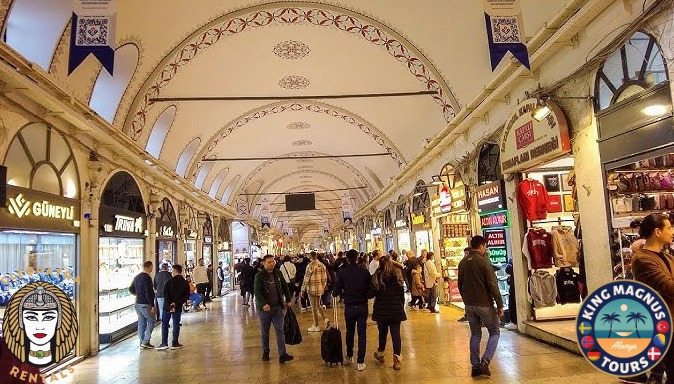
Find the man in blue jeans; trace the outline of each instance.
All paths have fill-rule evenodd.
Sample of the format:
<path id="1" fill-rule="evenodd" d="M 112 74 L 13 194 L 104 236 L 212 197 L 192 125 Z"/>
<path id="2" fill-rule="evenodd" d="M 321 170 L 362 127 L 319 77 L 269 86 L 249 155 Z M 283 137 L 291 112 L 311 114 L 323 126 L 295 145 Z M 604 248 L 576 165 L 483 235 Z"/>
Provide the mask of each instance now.
<path id="1" fill-rule="evenodd" d="M 356 325 L 358 330 L 358 345 L 357 368 L 360 372 L 365 369 L 366 341 L 366 334 L 368 311 L 368 293 L 370 286 L 371 278 L 369 272 L 357 264 L 359 255 L 357 250 L 347 250 L 346 257 L 349 264 L 339 270 L 333 292 L 334 298 L 339 296 L 344 300 L 345 310 L 346 336 L 346 357 L 345 364 L 351 364 L 353 361 L 353 354 Z"/>
<path id="2" fill-rule="evenodd" d="M 153 270 L 153 263 L 150 261 L 145 261 L 143 265 L 143 271 L 135 276 L 131 285 L 128 290 L 136 296 L 135 303 L 135 308 L 138 318 L 138 333 L 140 340 L 140 349 L 154 349 L 154 347 L 150 342 L 151 335 L 155 324 L 156 315 L 155 296 L 152 279 L 150 276 Z"/>
<path id="3" fill-rule="evenodd" d="M 470 360 L 472 367 L 471 377 L 476 377 L 481 375 L 490 376 L 489 365 L 495 353 L 500 335 L 500 322 L 499 318 L 503 316 L 503 301 L 498 286 L 494 270 L 486 255 L 487 240 L 482 236 L 476 235 L 471 240 L 471 250 L 460 262 L 458 268 L 458 286 L 466 308 L 466 316 L 468 320 L 471 332 L 470 345 Z M 483 325 L 488 329 L 489 337 L 484 355 L 480 359 L 480 344 L 482 336 L 481 326 Z"/>
<path id="4" fill-rule="evenodd" d="M 273 255 L 265 255 L 262 261 L 263 269 L 255 275 L 254 284 L 254 293 L 261 324 L 261 338 L 263 353 L 263 361 L 270 361 L 269 332 L 271 324 L 274 326 L 280 363 L 284 363 L 293 360 L 294 357 L 288 354 L 286 350 L 284 331 L 284 316 L 285 308 L 292 305 L 292 299 L 287 285 L 284 280 L 280 271 L 274 268 L 276 263 Z"/>
<path id="5" fill-rule="evenodd" d="M 190 290 L 189 285 L 182 275 L 182 265 L 173 265 L 172 270 L 172 278 L 165 283 L 163 291 L 164 297 L 164 305 L 162 315 L 162 343 L 156 348 L 159 350 L 165 350 L 169 348 L 168 343 L 168 337 L 169 323 L 172 319 L 173 324 L 172 341 L 171 349 L 179 349 L 184 346 L 179 343 L 180 325 L 182 309 L 190 294 Z"/>

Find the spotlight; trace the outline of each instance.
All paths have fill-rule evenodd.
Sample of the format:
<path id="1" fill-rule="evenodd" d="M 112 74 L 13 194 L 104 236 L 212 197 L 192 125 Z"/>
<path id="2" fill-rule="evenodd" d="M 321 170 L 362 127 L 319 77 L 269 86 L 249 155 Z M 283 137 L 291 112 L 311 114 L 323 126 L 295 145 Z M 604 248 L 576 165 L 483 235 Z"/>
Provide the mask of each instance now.
<path id="1" fill-rule="evenodd" d="M 539 122 L 546 118 L 552 111 L 545 100 L 539 99 L 539 100 L 537 104 L 532 113 L 532 118 Z"/>

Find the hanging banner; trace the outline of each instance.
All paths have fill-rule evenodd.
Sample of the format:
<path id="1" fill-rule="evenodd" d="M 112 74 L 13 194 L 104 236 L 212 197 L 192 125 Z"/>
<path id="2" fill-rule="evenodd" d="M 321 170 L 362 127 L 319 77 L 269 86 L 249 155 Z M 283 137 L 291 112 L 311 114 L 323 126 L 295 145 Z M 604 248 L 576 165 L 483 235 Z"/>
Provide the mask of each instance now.
<path id="1" fill-rule="evenodd" d="M 352 219 L 353 209 L 350 195 L 347 191 L 342 194 L 341 199 L 342 212 L 343 216 L 343 221 L 346 222 L 348 221 L 352 223 Z"/>
<path id="2" fill-rule="evenodd" d="M 327 219 L 323 219 L 323 232 L 325 233 L 329 233 L 329 220 Z"/>
<path id="3" fill-rule="evenodd" d="M 292 237 L 293 235 L 293 229 L 289 227 L 288 226 L 287 233 L 289 237 Z"/>
<path id="4" fill-rule="evenodd" d="M 488 41 L 492 71 L 494 71 L 505 55 L 509 52 L 528 69 L 530 69 L 528 51 L 524 39 L 523 23 L 520 0 L 483 0 L 485 18 Z"/>
<path id="5" fill-rule="evenodd" d="M 282 233 L 286 236 L 288 236 L 289 224 L 290 223 L 286 220 L 283 220 L 282 223 L 281 227 Z"/>
<path id="6" fill-rule="evenodd" d="M 264 198 L 261 203 L 261 209 L 260 207 L 259 217 L 261 221 L 262 228 L 266 227 L 270 227 L 270 220 L 271 210 L 270 201 L 266 198 Z"/>
<path id="7" fill-rule="evenodd" d="M 90 54 L 94 55 L 111 76 L 113 76 L 116 15 L 117 11 L 117 0 L 73 0 L 73 12 L 71 24 L 71 29 L 69 59 L 68 74 L 72 73 L 86 58 Z"/>

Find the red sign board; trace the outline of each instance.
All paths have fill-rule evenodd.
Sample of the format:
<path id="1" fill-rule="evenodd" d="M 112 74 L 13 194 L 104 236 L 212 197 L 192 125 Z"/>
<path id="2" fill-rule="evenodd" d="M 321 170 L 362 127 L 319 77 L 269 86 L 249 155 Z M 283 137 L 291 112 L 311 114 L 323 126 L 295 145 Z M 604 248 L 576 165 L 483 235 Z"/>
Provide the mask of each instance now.
<path id="1" fill-rule="evenodd" d="M 492 231 L 484 231 L 487 242 L 487 248 L 506 248 L 506 237 L 505 230 L 494 230 Z"/>
<path id="2" fill-rule="evenodd" d="M 518 150 L 523 148 L 534 142 L 534 138 L 533 121 L 529 121 L 515 130 L 516 136 L 516 147 Z"/>

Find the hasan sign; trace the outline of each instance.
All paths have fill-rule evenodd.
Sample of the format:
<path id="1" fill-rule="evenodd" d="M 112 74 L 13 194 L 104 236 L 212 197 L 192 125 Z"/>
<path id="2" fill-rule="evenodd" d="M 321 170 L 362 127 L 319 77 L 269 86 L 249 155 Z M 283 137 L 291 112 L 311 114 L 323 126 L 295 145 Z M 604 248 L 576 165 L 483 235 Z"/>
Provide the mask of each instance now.
<path id="1" fill-rule="evenodd" d="M 494 182 L 482 185 L 476 188 L 477 204 L 479 213 L 486 213 L 504 209 L 506 208 L 503 182 L 501 181 Z"/>
<path id="2" fill-rule="evenodd" d="M 502 173 L 513 173 L 522 171 L 558 157 L 563 154 L 568 153 L 571 149 L 569 137 L 569 130 L 567 121 L 561 109 L 551 101 L 546 102 L 552 113 L 539 122 L 532 118 L 532 113 L 536 108 L 539 101 L 535 98 L 524 100 L 509 117 L 506 122 L 502 137 L 501 154 L 500 158 Z"/>

